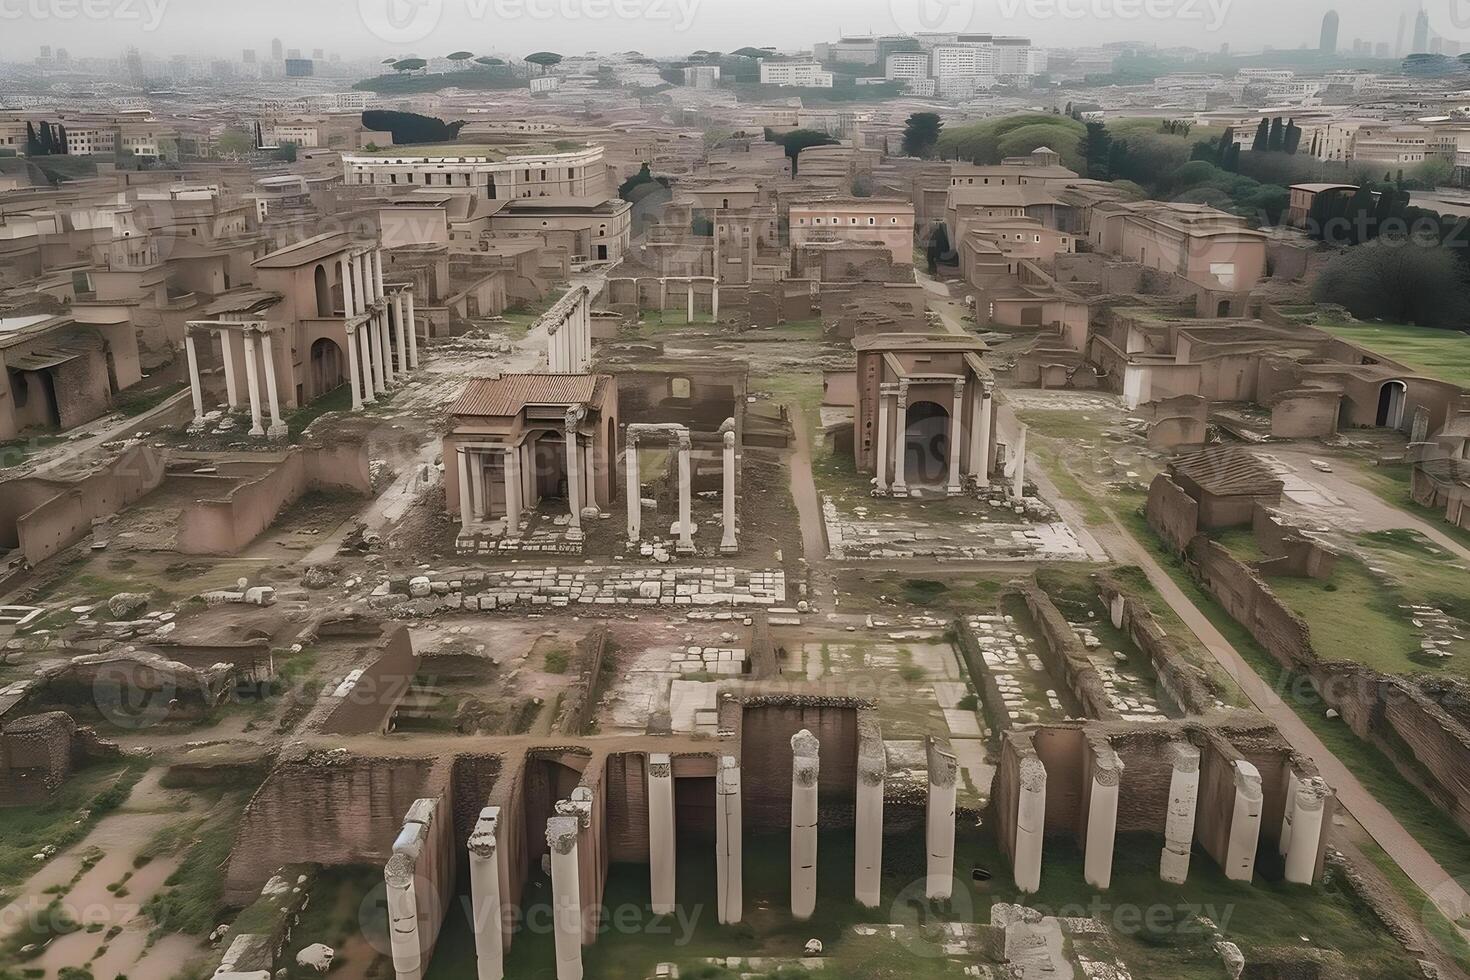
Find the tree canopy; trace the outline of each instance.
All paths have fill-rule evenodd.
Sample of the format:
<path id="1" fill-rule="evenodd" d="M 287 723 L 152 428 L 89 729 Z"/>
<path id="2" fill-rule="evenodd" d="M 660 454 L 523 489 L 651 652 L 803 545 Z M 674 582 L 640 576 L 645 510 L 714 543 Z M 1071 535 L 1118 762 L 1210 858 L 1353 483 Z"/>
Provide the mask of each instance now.
<path id="1" fill-rule="evenodd" d="M 797 174 L 799 169 L 799 157 L 802 151 L 819 146 L 835 145 L 839 142 L 826 133 L 808 129 L 796 129 L 783 134 L 777 134 L 767 128 L 766 133 L 767 140 L 782 146 L 786 156 L 791 160 L 793 176 Z"/>
<path id="2" fill-rule="evenodd" d="M 919 157 L 931 157 L 938 144 L 943 128 L 942 120 L 937 113 L 927 112 L 919 112 L 911 115 L 906 122 L 902 143 L 902 148 L 905 155 Z"/>
<path id="3" fill-rule="evenodd" d="M 461 121 L 446 124 L 442 119 L 413 113 L 387 110 L 367 110 L 362 115 L 363 126 L 370 131 L 391 132 L 393 144 L 407 145 L 448 142 L 454 140 L 465 123 Z"/>
<path id="4" fill-rule="evenodd" d="M 1411 239 L 1381 239 L 1343 251 L 1325 266 L 1313 287 L 1316 301 L 1343 305 L 1357 318 L 1416 324 L 1421 326 L 1455 328 L 1470 318 L 1470 302 L 1464 266 L 1449 250 L 1439 245 Z"/>

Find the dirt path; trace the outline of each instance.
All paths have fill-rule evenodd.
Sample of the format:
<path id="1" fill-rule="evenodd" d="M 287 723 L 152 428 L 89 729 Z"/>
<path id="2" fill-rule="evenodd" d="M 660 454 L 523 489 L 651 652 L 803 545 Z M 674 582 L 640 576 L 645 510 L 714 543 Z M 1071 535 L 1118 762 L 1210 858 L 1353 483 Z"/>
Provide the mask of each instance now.
<path id="1" fill-rule="evenodd" d="M 1116 559 L 1141 567 L 1154 587 L 1258 709 L 1270 719 L 1295 749 L 1310 758 L 1336 793 L 1340 803 L 1452 923 L 1470 911 L 1470 893 L 1441 866 L 1328 748 L 1265 680 L 1261 678 L 1146 550 L 1116 520 L 1113 532 L 1103 534 L 1108 550 Z M 1470 941 L 1470 933 L 1461 927 L 1460 932 Z"/>
<path id="2" fill-rule="evenodd" d="M 791 491 L 800 519 L 803 541 L 803 552 L 808 561 L 814 565 L 825 562 L 828 556 L 825 531 L 820 500 L 814 481 L 811 464 L 812 460 L 810 431 L 801 407 L 793 402 L 787 405 L 794 431 L 794 448 L 789 460 Z"/>

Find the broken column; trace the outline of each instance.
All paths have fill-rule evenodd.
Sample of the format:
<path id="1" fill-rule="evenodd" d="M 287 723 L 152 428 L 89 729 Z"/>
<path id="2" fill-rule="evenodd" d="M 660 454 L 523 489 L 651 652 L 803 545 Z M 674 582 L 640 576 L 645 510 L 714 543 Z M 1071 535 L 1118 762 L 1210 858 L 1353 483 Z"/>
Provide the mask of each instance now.
<path id="1" fill-rule="evenodd" d="M 891 491 L 894 496 L 905 497 L 909 494 L 906 482 L 907 412 L 909 389 L 907 380 L 899 383 L 894 419 L 895 437 L 895 471 Z"/>
<path id="2" fill-rule="evenodd" d="M 414 866 L 411 856 L 396 851 L 389 859 L 384 869 L 391 957 L 396 980 L 417 980 L 421 975 L 421 950 L 414 876 Z"/>
<path id="3" fill-rule="evenodd" d="M 194 418 L 196 424 L 202 424 L 204 415 L 202 395 L 202 384 L 194 334 L 186 330 L 185 337 L 186 357 L 188 367 Z"/>
<path id="4" fill-rule="evenodd" d="M 583 410 L 578 407 L 567 410 L 565 417 L 565 430 L 566 446 L 565 450 L 570 518 L 567 536 L 573 543 L 582 541 L 583 537 L 581 519 L 582 499 L 579 472 L 578 430 L 582 416 Z"/>
<path id="5" fill-rule="evenodd" d="M 1092 771 L 1085 843 L 1084 876 L 1087 883 L 1098 889 L 1106 889 L 1110 885 L 1115 843 L 1120 781 L 1124 766 L 1111 746 L 1104 740 L 1100 740 L 1090 747 L 1092 752 L 1091 767 Z"/>
<path id="6" fill-rule="evenodd" d="M 953 383 L 953 408 L 950 418 L 950 430 L 948 444 L 948 482 L 946 488 L 947 495 L 954 496 L 959 495 L 963 489 L 960 481 L 961 469 L 961 460 L 963 453 L 963 411 L 966 382 L 961 380 Z"/>
<path id="7" fill-rule="evenodd" d="M 358 349 L 359 338 L 357 329 L 349 324 L 346 330 L 347 344 L 347 357 L 353 410 L 360 410 L 363 406 L 363 396 L 360 363 Z"/>
<path id="8" fill-rule="evenodd" d="M 276 366 L 271 335 L 268 329 L 261 329 L 259 336 L 262 352 L 263 367 L 265 374 L 265 384 L 271 423 L 267 431 L 268 438 L 276 439 L 284 438 L 289 430 L 282 418 L 276 371 Z"/>
<path id="9" fill-rule="evenodd" d="M 733 419 L 727 419 L 720 429 L 723 445 L 723 489 L 722 494 L 723 516 L 723 533 L 720 548 L 722 553 L 730 554 L 738 550 L 736 527 L 736 443 L 735 424 Z"/>
<path id="10" fill-rule="evenodd" d="M 876 908 L 880 901 L 883 843 L 883 826 L 886 773 L 886 751 L 876 718 L 861 714 L 858 723 L 859 738 L 855 810 L 855 897 L 858 903 L 869 908 Z"/>
<path id="11" fill-rule="evenodd" d="M 1034 893 L 1039 889 L 1045 824 L 1047 774 L 1043 763 L 1033 752 L 1020 760 L 1018 767 L 1019 785 L 1014 852 L 1014 874 L 1016 886 L 1023 892 Z"/>
<path id="12" fill-rule="evenodd" d="M 981 490 L 988 489 L 990 485 L 990 474 L 991 450 L 990 444 L 993 401 L 992 385 L 982 383 L 976 391 L 974 402 L 971 436 L 971 474 L 977 488 Z"/>
<path id="13" fill-rule="evenodd" d="M 1260 774 L 1254 765 L 1240 758 L 1234 762 L 1234 777 L 1235 793 L 1225 865 L 1225 877 L 1235 880 L 1248 881 L 1252 880 L 1263 809 L 1263 794 Z"/>
<path id="14" fill-rule="evenodd" d="M 503 963 L 504 949 L 498 860 L 497 856 L 499 807 L 486 807 L 481 812 L 468 841 L 471 894 L 471 923 L 475 938 L 477 965 L 477 980 L 502 980 L 504 974 Z"/>
<path id="15" fill-rule="evenodd" d="M 578 848 L 579 820 L 574 816 L 556 816 L 547 820 L 546 837 L 550 853 L 552 888 L 552 906 L 557 980 L 581 980 L 583 973 L 582 952 L 582 924 Z"/>
<path id="16" fill-rule="evenodd" d="M 521 535 L 520 521 L 521 517 L 521 482 L 518 447 L 509 447 L 504 451 L 503 460 L 506 507 L 506 537 L 510 539 L 518 539 Z"/>
<path id="17" fill-rule="evenodd" d="M 674 911 L 675 897 L 676 860 L 674 783 L 670 755 L 662 753 L 651 753 L 647 758 L 647 780 L 649 828 L 651 904 L 654 915 L 667 915 Z"/>
<path id="18" fill-rule="evenodd" d="M 1290 883 L 1311 885 L 1315 877 L 1323 829 L 1326 802 L 1331 790 L 1319 776 L 1298 781 L 1294 797 L 1287 800 L 1287 806 L 1292 812 L 1292 831 L 1285 864 L 1285 879 Z"/>
<path id="19" fill-rule="evenodd" d="M 810 731 L 803 729 L 792 737 L 793 764 L 790 843 L 791 912 L 797 920 L 808 920 L 814 912 L 816 896 L 816 883 L 819 756 L 819 741 Z"/>
<path id="20" fill-rule="evenodd" d="M 953 893 L 956 804 L 958 769 L 956 755 L 931 735 L 926 741 L 928 780 L 926 827 L 926 897 L 935 900 L 948 900 Z"/>
<path id="21" fill-rule="evenodd" d="M 262 409 L 256 339 L 254 333 L 245 333 L 244 338 L 247 384 L 250 403 L 250 409 L 252 425 L 249 434 L 257 437 L 266 435 L 262 422 Z"/>
<path id="22" fill-rule="evenodd" d="M 678 540 L 676 550 L 682 553 L 692 553 L 694 549 L 693 539 L 694 529 L 691 511 L 691 479 L 690 464 L 691 438 L 688 430 L 680 428 L 671 443 L 671 450 L 676 450 L 678 455 L 677 464 L 679 488 L 679 501 Z"/>
<path id="23" fill-rule="evenodd" d="M 891 385 L 879 384 L 878 411 L 877 474 L 877 488 L 880 493 L 887 494 L 891 488 L 888 474 L 889 440 L 889 416 Z"/>
<path id="24" fill-rule="evenodd" d="M 1171 743 L 1172 771 L 1165 828 L 1165 844 L 1162 850 L 1160 865 L 1160 876 L 1163 881 L 1181 885 L 1187 880 L 1193 841 L 1199 783 L 1200 753 L 1198 747 L 1186 742 Z"/>
<path id="25" fill-rule="evenodd" d="M 641 531 L 641 483 L 638 452 L 639 434 L 630 427 L 625 436 L 625 447 L 624 462 L 626 482 L 627 530 L 629 543 L 635 544 L 639 542 Z"/>
<path id="26" fill-rule="evenodd" d="M 743 843 L 740 769 L 738 760 L 731 756 L 720 756 L 716 773 L 717 920 L 722 924 L 738 923 L 743 917 Z"/>

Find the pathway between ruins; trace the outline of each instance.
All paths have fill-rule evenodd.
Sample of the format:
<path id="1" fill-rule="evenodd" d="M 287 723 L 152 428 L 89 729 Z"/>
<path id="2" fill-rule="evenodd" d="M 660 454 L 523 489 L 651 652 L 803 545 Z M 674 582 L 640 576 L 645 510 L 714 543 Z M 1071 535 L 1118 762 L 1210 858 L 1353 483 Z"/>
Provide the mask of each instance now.
<path id="1" fill-rule="evenodd" d="M 1470 894 L 1418 842 L 1327 747 L 1265 680 L 1252 669 L 1228 640 L 1210 622 L 1147 551 L 1114 519 L 1115 534 L 1106 534 L 1113 557 L 1142 567 L 1151 583 L 1233 679 L 1260 712 L 1266 715 L 1295 749 L 1309 757 L 1336 792 L 1339 802 L 1453 924 L 1470 908 Z M 1470 940 L 1470 932 L 1457 925 L 1461 935 Z"/>

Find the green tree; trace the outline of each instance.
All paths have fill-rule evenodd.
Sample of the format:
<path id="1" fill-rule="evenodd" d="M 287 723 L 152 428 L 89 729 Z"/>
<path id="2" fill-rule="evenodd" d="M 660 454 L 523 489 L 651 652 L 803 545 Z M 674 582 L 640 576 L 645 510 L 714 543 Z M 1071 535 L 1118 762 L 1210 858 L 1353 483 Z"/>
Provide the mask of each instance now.
<path id="1" fill-rule="evenodd" d="M 1109 165 L 1110 150 L 1113 140 L 1105 125 L 1100 122 L 1088 122 L 1086 126 L 1086 132 L 1083 138 L 1083 154 L 1086 161 L 1085 177 L 1097 180 L 1109 180 L 1112 175 Z"/>
<path id="2" fill-rule="evenodd" d="M 523 60 L 527 63 L 539 67 L 543 73 L 548 69 L 559 64 L 564 60 L 562 55 L 547 51 L 540 51 L 526 56 Z"/>
<path id="3" fill-rule="evenodd" d="M 902 146 L 904 154 L 908 156 L 927 158 L 932 156 L 942 134 L 943 124 L 939 115 L 931 112 L 919 112 L 913 114 L 907 119 L 903 137 Z"/>
<path id="4" fill-rule="evenodd" d="M 1258 126 L 1252 145 L 1252 152 L 1265 152 L 1267 149 L 1269 137 L 1270 124 L 1269 120 L 1263 117 Z"/>
<path id="5" fill-rule="evenodd" d="M 1281 117 L 1272 118 L 1268 132 L 1267 148 L 1268 152 L 1281 152 L 1284 147 L 1284 129 Z"/>
<path id="6" fill-rule="evenodd" d="M 776 134 L 770 130 L 766 130 L 767 140 L 781 145 L 791 162 L 793 177 L 799 172 L 799 159 L 801 152 L 812 147 L 835 145 L 839 142 L 826 133 L 807 129 L 798 129 L 782 134 Z"/>
<path id="7" fill-rule="evenodd" d="M 1343 251 L 1325 266 L 1314 285 L 1313 295 L 1317 301 L 1344 305 L 1356 318 L 1415 324 L 1427 327 L 1455 328 L 1470 318 L 1470 295 L 1462 263 L 1445 247 L 1406 239 L 1393 240 L 1381 239 Z"/>

